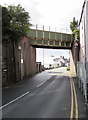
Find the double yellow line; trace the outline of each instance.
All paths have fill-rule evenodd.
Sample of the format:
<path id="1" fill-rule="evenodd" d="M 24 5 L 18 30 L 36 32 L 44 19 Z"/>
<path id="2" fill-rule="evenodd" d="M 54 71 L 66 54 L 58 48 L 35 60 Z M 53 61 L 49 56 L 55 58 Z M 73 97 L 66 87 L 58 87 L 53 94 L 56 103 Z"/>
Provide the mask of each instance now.
<path id="1" fill-rule="evenodd" d="M 71 90 L 71 107 L 70 120 L 71 120 L 75 117 L 76 120 L 78 120 L 78 107 L 77 98 L 75 86 L 72 78 L 70 76 L 70 80 Z M 75 112 L 75 113 L 74 114 L 74 112 Z M 75 115 L 75 116 L 74 117 L 74 115 Z"/>

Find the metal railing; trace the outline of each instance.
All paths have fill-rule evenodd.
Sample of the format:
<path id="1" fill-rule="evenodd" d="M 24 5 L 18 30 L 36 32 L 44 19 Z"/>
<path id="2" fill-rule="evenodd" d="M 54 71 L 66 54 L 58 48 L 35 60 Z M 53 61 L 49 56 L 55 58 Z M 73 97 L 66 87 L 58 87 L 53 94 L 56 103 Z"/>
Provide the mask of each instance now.
<path id="1" fill-rule="evenodd" d="M 33 25 L 29 28 L 34 29 L 47 31 L 57 32 L 64 33 L 71 34 L 71 31 L 69 29 L 65 28 L 60 28 L 51 26 L 39 25 L 35 24 L 37 25 Z"/>
<path id="2" fill-rule="evenodd" d="M 79 87 L 83 93 L 83 94 L 85 98 L 86 103 L 88 101 L 87 94 L 87 78 L 86 74 L 85 63 L 81 62 L 77 62 L 77 71 L 78 83 Z"/>

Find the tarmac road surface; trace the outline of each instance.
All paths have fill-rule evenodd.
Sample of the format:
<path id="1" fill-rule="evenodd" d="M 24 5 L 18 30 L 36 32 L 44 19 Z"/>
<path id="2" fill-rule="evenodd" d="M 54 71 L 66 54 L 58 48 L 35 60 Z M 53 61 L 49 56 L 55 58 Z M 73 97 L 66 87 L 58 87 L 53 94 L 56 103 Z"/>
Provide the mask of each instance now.
<path id="1" fill-rule="evenodd" d="M 3 89 L 3 104 L 0 108 L 1 110 L 2 108 L 2 117 L 5 118 L 71 118 L 69 119 L 78 118 L 86 118 L 86 107 L 84 99 L 77 85 L 77 83 L 76 78 L 74 78 L 70 77 L 68 72 L 66 71 L 66 67 L 62 67 L 64 68 L 59 68 L 50 70 L 37 74 L 36 75 L 15 85 L 14 86 Z"/>

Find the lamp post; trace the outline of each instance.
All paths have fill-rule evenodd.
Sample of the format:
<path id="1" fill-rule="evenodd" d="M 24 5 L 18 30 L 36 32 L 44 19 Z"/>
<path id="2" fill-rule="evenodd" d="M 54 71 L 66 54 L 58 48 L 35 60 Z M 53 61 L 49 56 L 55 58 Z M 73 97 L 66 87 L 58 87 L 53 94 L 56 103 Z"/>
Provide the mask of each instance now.
<path id="1" fill-rule="evenodd" d="M 43 50 L 43 67 L 44 65 L 44 48 Z"/>
<path id="2" fill-rule="evenodd" d="M 55 56 L 51 55 L 52 67 L 53 65 L 53 57 Z"/>

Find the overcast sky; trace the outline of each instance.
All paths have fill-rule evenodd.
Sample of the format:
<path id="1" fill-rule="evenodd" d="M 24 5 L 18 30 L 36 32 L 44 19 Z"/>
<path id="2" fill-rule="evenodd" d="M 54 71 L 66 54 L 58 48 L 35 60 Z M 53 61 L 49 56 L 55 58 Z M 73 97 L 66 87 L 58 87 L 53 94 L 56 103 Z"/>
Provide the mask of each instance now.
<path id="1" fill-rule="evenodd" d="M 79 20 L 80 19 L 80 15 L 81 13 L 82 7 L 84 0 L 0 0 L 0 2 L 3 6 L 5 4 L 10 5 L 14 5 L 21 4 L 25 9 L 27 11 L 30 13 L 31 21 L 31 23 L 36 24 L 48 26 L 60 28 L 69 29 L 70 20 L 71 22 L 74 16 L 75 17 Z"/>
<path id="2" fill-rule="evenodd" d="M 69 25 L 73 18 L 74 17 L 79 21 L 81 15 L 82 7 L 84 0 L 0 0 L 1 5 L 15 5 L 20 4 L 24 7 L 26 11 L 30 13 L 31 21 L 31 23 L 35 25 L 35 24 L 48 26 L 55 27 L 57 29 L 61 29 L 62 31 L 65 30 L 68 32 L 70 31 Z M 63 54 L 64 56 L 68 58 L 69 56 L 69 51 L 67 51 L 65 50 L 64 52 L 60 50 L 61 51 L 55 50 L 44 50 L 44 56 L 45 60 L 44 61 L 45 63 L 49 63 L 52 62 L 51 59 L 51 54 L 52 54 L 56 57 L 58 57 Z M 42 63 L 43 59 L 43 50 L 39 49 L 37 51 L 37 61 L 41 61 Z M 46 59 L 47 58 L 49 59 Z"/>

